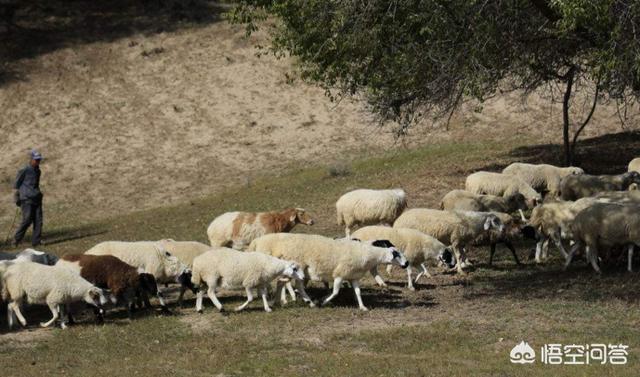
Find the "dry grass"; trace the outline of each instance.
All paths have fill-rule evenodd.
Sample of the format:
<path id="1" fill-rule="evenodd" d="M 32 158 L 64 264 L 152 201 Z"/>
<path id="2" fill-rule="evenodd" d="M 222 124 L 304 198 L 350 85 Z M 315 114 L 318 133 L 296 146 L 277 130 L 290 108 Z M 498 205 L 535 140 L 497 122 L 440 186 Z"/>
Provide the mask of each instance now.
<path id="1" fill-rule="evenodd" d="M 440 271 L 431 279 L 421 281 L 416 292 L 403 290 L 404 276 L 399 270 L 390 278 L 391 286 L 382 290 L 366 277 L 362 297 L 373 310 L 364 314 L 356 309 L 352 292 L 345 288 L 331 306 L 314 310 L 297 303 L 265 314 L 256 301 L 247 312 L 220 316 L 208 301 L 203 315 L 194 313 L 192 298 L 170 318 L 142 312 L 130 323 L 123 312 L 110 312 L 105 326 L 92 326 L 90 317 L 82 317 L 82 323 L 66 331 L 33 329 L 0 336 L 0 365 L 11 365 L 4 375 L 31 376 L 46 374 L 93 375 L 97 376 L 169 374 L 179 376 L 219 375 L 334 375 L 531 376 L 561 375 L 565 376 L 637 376 L 639 326 L 638 283 L 635 275 L 622 272 L 624 267 L 609 266 L 603 277 L 597 277 L 579 260 L 568 273 L 561 273 L 558 259 L 540 267 L 529 262 L 522 268 L 515 267 L 507 250 L 499 250 L 495 267 L 486 266 L 487 250 L 473 250 L 474 269 L 467 278 Z M 349 166 L 351 175 L 332 177 L 325 166 L 294 171 L 279 178 L 264 177 L 244 188 L 184 204 L 125 215 L 81 228 L 71 218 L 53 225 L 61 242 L 50 245 L 55 253 L 79 252 L 104 239 L 157 239 L 163 237 L 204 240 L 206 225 L 216 214 L 234 208 L 257 210 L 295 205 L 306 206 L 319 222 L 312 227 L 300 227 L 296 230 L 337 236 L 343 231 L 335 225 L 333 203 L 340 194 L 355 187 L 403 187 L 408 191 L 412 206 L 433 206 L 446 190 L 460 186 L 465 174 L 484 165 L 508 163 L 522 141 L 510 143 L 446 144 L 356 161 Z M 538 347 L 545 343 L 623 343 L 631 346 L 628 366 L 516 366 L 507 361 L 510 348 L 523 339 Z M 223 305 L 236 306 L 244 300 L 238 292 L 226 292 L 222 299 Z M 26 314 L 31 323 L 48 313 L 35 307 Z M 309 292 L 316 298 L 326 293 L 316 285 Z M 522 255 L 532 245 L 519 245 Z"/>

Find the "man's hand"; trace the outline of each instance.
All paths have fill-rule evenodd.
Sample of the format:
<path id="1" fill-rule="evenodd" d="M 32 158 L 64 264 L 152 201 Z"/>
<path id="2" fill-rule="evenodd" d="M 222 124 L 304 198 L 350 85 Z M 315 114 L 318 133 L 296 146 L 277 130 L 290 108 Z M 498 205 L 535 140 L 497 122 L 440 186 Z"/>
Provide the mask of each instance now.
<path id="1" fill-rule="evenodd" d="M 19 208 L 20 204 L 20 195 L 18 190 L 14 190 L 14 202 Z"/>

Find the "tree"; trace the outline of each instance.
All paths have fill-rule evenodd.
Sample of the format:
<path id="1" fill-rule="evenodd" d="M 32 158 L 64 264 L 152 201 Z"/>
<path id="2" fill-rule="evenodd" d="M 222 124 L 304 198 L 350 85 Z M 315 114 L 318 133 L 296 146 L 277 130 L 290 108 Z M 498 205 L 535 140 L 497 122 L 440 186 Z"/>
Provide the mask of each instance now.
<path id="1" fill-rule="evenodd" d="M 246 24 L 249 33 L 255 30 L 259 21 L 274 16 L 272 51 L 277 54 L 287 53 L 299 59 L 302 77 L 320 83 L 333 99 L 340 96 L 362 94 L 382 122 L 390 121 L 397 125 L 396 133 L 402 134 L 424 116 L 447 120 L 464 101 L 471 99 L 483 101 L 500 91 L 522 90 L 525 95 L 546 84 L 557 83 L 564 85 L 563 108 L 563 137 L 566 164 L 571 164 L 579 135 L 589 122 L 598 102 L 612 99 L 623 106 L 636 99 L 640 90 L 640 3 L 636 0 L 381 0 L 242 0 L 231 13 L 232 21 Z M 571 139 L 570 107 L 577 81 L 593 84 L 593 106 Z"/>

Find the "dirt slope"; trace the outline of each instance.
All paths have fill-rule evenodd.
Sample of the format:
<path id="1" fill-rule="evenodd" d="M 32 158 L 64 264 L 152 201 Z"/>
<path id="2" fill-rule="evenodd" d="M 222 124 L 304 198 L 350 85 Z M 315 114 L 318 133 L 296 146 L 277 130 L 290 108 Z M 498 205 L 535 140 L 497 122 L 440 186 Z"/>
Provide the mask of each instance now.
<path id="1" fill-rule="evenodd" d="M 504 130 L 535 136 L 542 141 L 558 140 L 560 111 L 535 95 L 525 107 L 515 95 L 500 97 L 489 102 L 481 114 L 468 106 L 454 118 L 450 131 L 435 130 L 427 123 L 416 129 L 401 143 L 397 143 L 389 132 L 376 127 L 363 105 L 344 100 L 338 106 L 328 100 L 321 89 L 291 79 L 292 61 L 268 56 L 257 57 L 254 45 L 266 43 L 264 33 L 246 41 L 242 28 L 230 26 L 224 20 L 165 31 L 135 33 L 70 45 L 15 59 L 9 66 L 21 73 L 19 79 L 0 84 L 0 224 L 6 224 L 13 214 L 10 185 L 29 148 L 36 147 L 48 158 L 44 167 L 43 185 L 49 213 L 63 213 L 90 219 L 183 201 L 248 182 L 257 175 L 272 174 L 301 165 L 336 163 L 364 153 L 370 154 L 404 145 L 413 146 L 446 139 L 455 140 L 499 137 Z M 610 109 L 599 113 L 594 122 L 602 126 L 598 132 L 585 132 L 590 135 L 619 129 L 614 112 Z"/>

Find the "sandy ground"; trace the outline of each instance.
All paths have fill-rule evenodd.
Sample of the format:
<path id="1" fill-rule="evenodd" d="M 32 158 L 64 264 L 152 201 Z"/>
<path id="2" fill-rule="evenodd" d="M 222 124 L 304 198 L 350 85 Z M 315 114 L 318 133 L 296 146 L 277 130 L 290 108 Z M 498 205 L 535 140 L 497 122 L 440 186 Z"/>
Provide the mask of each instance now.
<path id="1" fill-rule="evenodd" d="M 525 104 L 516 95 L 502 96 L 487 102 L 480 113 L 473 105 L 466 106 L 454 117 L 449 130 L 426 121 L 399 143 L 388 130 L 380 129 L 362 104 L 346 100 L 337 105 L 329 101 L 321 89 L 290 78 L 293 67 L 290 60 L 256 55 L 255 44 L 265 42 L 265 33 L 246 41 L 242 29 L 220 21 L 171 31 L 133 34 L 108 40 L 65 46 L 11 62 L 12 66 L 22 71 L 21 79 L 0 84 L 0 223 L 5 227 L 14 214 L 10 188 L 16 171 L 25 161 L 28 148 L 37 147 L 46 157 L 42 184 L 49 213 L 60 212 L 90 220 L 124 212 L 181 202 L 249 182 L 253 177 L 311 164 L 333 164 L 364 154 L 374 154 L 393 148 L 408 147 L 441 141 L 499 137 L 502 132 L 519 133 L 544 141 L 560 140 L 560 110 L 536 95 Z M 599 112 L 585 137 L 620 129 L 614 108 L 610 106 Z"/>

